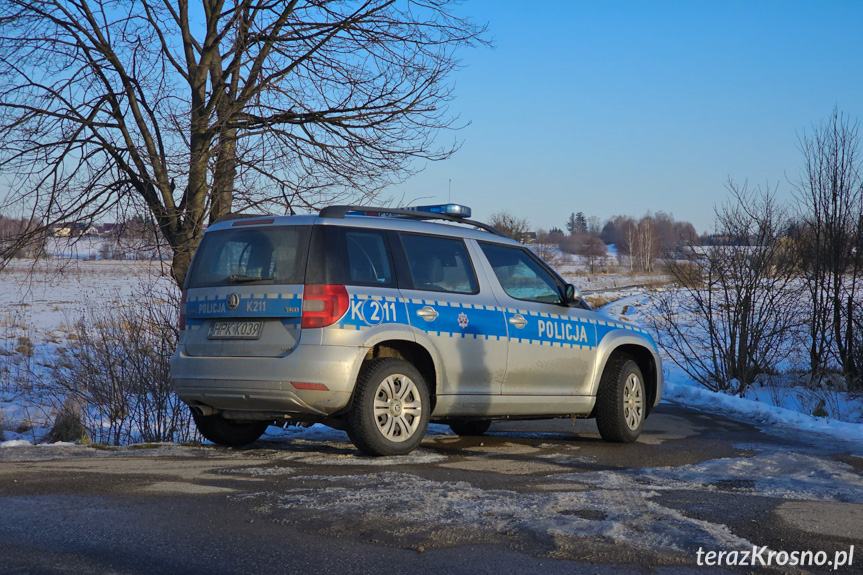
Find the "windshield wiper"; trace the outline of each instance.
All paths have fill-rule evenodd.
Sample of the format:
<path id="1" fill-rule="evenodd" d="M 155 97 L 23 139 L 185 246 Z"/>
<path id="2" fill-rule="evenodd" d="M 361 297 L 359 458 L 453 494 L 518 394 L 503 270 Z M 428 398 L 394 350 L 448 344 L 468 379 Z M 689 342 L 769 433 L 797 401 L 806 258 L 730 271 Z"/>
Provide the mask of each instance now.
<path id="1" fill-rule="evenodd" d="M 231 282 L 240 283 L 258 281 L 273 280 L 273 277 L 252 276 L 242 275 L 231 275 L 229 279 Z"/>

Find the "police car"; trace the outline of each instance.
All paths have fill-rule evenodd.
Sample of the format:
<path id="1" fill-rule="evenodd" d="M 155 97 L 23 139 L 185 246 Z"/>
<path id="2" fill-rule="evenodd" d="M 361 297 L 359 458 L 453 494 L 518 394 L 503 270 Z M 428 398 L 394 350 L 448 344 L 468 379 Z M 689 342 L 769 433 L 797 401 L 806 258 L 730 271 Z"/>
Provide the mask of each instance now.
<path id="1" fill-rule="evenodd" d="M 407 454 L 421 442 L 430 421 L 448 424 L 459 436 L 484 434 L 492 420 L 595 416 L 601 437 L 614 442 L 633 442 L 640 434 L 646 417 L 659 401 L 663 390 L 661 361 L 651 336 L 640 328 L 616 321 L 589 309 L 577 291 L 529 249 L 487 225 L 470 219 L 470 208 L 455 204 L 404 209 L 331 206 L 312 216 L 226 216 L 207 229 L 193 259 L 182 294 L 179 345 L 171 363 L 176 394 L 189 405 L 202 436 L 220 445 L 240 446 L 257 440 L 269 425 L 318 422 L 346 431 L 359 450 L 374 455 Z"/>

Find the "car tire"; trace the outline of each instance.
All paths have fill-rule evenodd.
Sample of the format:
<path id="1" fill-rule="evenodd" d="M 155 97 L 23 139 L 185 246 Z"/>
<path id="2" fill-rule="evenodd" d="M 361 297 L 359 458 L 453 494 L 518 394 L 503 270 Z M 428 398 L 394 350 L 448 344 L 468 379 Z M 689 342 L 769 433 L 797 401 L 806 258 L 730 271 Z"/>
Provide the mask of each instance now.
<path id="1" fill-rule="evenodd" d="M 378 456 L 402 455 L 408 453 L 417 447 L 424 437 L 428 424 L 430 408 L 429 394 L 423 377 L 413 365 L 403 360 L 394 358 L 383 358 L 366 362 L 360 371 L 355 390 L 351 409 L 348 414 L 347 431 L 352 442 L 363 453 Z"/>
<path id="2" fill-rule="evenodd" d="M 612 356 L 608 362 L 602 376 L 597 393 L 596 406 L 596 421 L 599 432 L 604 440 L 619 443 L 631 443 L 639 437 L 647 414 L 646 389 L 643 374 L 634 360 L 624 355 Z"/>
<path id="3" fill-rule="evenodd" d="M 462 436 L 481 436 L 488 430 L 491 424 L 491 420 L 470 420 L 468 421 L 458 421 L 450 422 L 449 425 L 450 429 L 457 435 Z"/>
<path id="4" fill-rule="evenodd" d="M 193 417 L 198 430 L 204 438 L 218 445 L 233 447 L 240 447 L 256 441 L 263 435 L 269 425 L 269 421 L 242 421 L 228 420 L 219 415 L 199 415 L 193 411 Z"/>

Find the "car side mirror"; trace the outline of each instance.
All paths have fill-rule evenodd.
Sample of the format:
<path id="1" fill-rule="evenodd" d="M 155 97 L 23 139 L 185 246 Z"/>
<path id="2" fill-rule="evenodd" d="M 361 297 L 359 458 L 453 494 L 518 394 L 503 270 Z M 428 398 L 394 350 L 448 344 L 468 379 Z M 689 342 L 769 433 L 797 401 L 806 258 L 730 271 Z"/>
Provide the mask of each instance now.
<path id="1" fill-rule="evenodd" d="M 565 289 L 565 303 L 568 305 L 578 302 L 582 299 L 582 294 L 578 288 L 571 284 L 566 284 Z"/>

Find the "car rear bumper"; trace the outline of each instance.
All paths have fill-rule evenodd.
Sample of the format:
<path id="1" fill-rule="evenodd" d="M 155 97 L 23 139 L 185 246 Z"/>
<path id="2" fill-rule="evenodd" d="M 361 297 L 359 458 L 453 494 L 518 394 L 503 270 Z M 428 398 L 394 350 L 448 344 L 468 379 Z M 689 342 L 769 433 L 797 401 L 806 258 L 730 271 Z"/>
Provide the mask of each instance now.
<path id="1" fill-rule="evenodd" d="M 289 356 L 281 358 L 188 356 L 178 351 L 172 359 L 172 374 L 176 395 L 192 407 L 228 412 L 290 414 L 326 417 L 344 408 L 349 403 L 360 365 L 366 350 L 360 347 L 307 345 L 300 344 Z"/>

